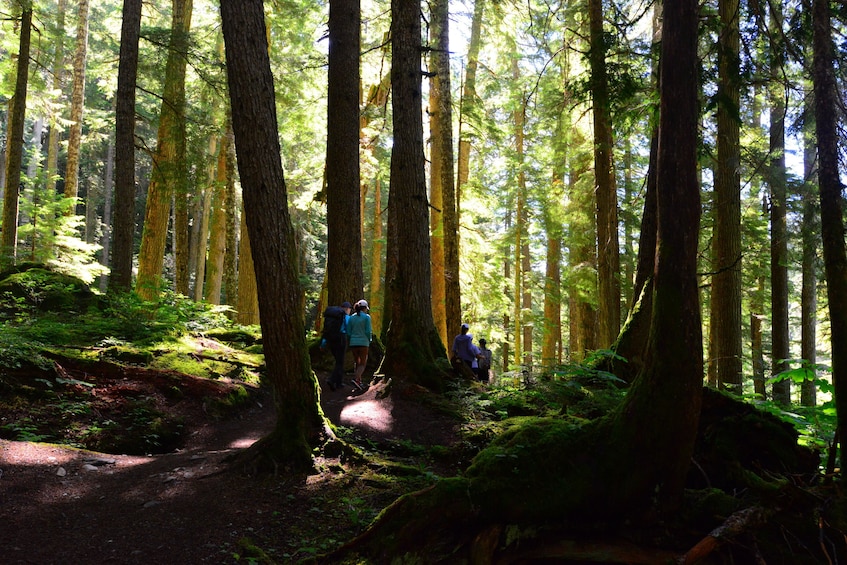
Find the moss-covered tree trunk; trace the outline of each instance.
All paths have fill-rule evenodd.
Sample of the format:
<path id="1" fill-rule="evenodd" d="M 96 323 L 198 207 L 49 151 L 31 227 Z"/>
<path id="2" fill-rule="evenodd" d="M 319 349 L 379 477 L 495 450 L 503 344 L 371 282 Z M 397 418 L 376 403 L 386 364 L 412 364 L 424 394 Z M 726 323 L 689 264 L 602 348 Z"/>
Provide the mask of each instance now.
<path id="1" fill-rule="evenodd" d="M 227 181 L 227 155 L 230 138 L 224 134 L 221 138 L 218 156 L 216 178 L 213 189 L 211 218 L 209 228 L 210 237 L 209 241 L 208 258 L 206 264 L 205 288 L 204 297 L 205 301 L 212 304 L 220 304 L 226 248 L 226 212 L 228 204 Z"/>
<path id="2" fill-rule="evenodd" d="M 257 285 L 265 359 L 277 409 L 277 422 L 272 433 L 255 444 L 247 456 L 255 454 L 259 457 L 250 460 L 270 469 L 306 470 L 312 467 L 312 447 L 319 444 L 329 431 L 318 401 L 318 384 L 310 366 L 306 344 L 294 233 L 288 209 L 287 192 L 283 175 L 273 81 L 269 57 L 262 0 L 222 0 L 221 9 L 233 127 L 239 171 L 243 189 L 244 211 L 249 231 Z"/>
<path id="3" fill-rule="evenodd" d="M 420 6 L 417 0 L 392 0 L 392 91 L 394 138 L 391 155 L 391 189 L 388 206 L 388 241 L 386 275 L 389 323 L 386 333 L 385 353 L 380 371 L 393 376 L 400 376 L 436 389 L 441 388 L 441 374 L 434 361 L 438 357 L 446 357 L 445 350 L 433 321 L 431 305 L 431 279 L 429 233 L 429 214 L 424 166 L 423 133 L 421 97 L 421 31 Z"/>
<path id="4" fill-rule="evenodd" d="M 69 128 L 67 155 L 64 190 L 64 196 L 69 199 L 76 199 L 78 195 L 80 154 L 83 121 L 86 63 L 88 40 L 89 16 L 89 0 L 80 0 L 78 7 L 78 16 L 76 32 L 76 46 L 73 61 L 73 83 L 71 101 L 71 122 Z M 65 212 L 67 216 L 75 213 L 75 200 L 71 200 L 72 204 Z"/>
<path id="5" fill-rule="evenodd" d="M 259 324 L 259 312 L 255 273 L 249 236 L 243 212 L 240 224 L 240 242 L 238 258 L 238 296 L 236 308 L 237 312 L 236 319 L 239 324 L 246 325 Z"/>
<path id="6" fill-rule="evenodd" d="M 25 121 L 33 10 L 31 2 L 20 2 L 22 6 L 15 92 L 10 102 L 6 155 L 5 183 L 3 201 L 2 233 L 0 237 L 0 267 L 6 267 L 15 264 L 19 202 L 19 192 L 23 153 L 24 120 Z"/>
<path id="7" fill-rule="evenodd" d="M 166 67 L 164 91 L 157 136 L 157 145 L 153 160 L 153 167 L 147 197 L 143 233 L 138 258 L 138 270 L 136 290 L 141 297 L 147 300 L 155 300 L 162 289 L 162 274 L 172 200 L 175 192 L 184 192 L 187 173 L 185 154 L 185 77 L 187 61 L 186 57 L 193 4 L 193 0 L 173 0 L 172 26 Z"/>

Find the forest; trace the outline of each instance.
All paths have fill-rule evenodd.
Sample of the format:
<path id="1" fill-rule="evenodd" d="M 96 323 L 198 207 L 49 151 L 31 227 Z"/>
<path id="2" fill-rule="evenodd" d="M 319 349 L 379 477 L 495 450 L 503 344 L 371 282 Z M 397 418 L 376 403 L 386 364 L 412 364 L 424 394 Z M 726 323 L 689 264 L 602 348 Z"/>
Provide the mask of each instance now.
<path id="1" fill-rule="evenodd" d="M 845 5 L 837 2 L 640 1 L 382 0 L 176 0 L 160 4 L 134 1 L 0 0 L 0 113 L 2 119 L 0 259 L 0 480 L 14 481 L 10 508 L 21 510 L 46 456 L 20 443 L 47 442 L 110 456 L 66 455 L 77 465 L 122 467 L 136 457 L 225 452 L 204 439 L 240 419 L 257 437 L 213 464 L 217 488 L 241 492 L 243 505 L 311 499 L 308 477 L 320 476 L 334 504 L 356 508 L 341 518 L 343 534 L 327 537 L 320 520 L 306 521 L 316 543 L 290 540 L 291 518 L 280 521 L 284 536 L 253 530 L 218 559 L 250 562 L 679 563 L 763 562 L 832 563 L 845 559 L 840 443 L 847 431 L 847 301 L 847 258 L 843 214 Z M 366 298 L 373 327 L 366 390 L 339 396 L 327 384 L 332 364 L 320 343 L 325 308 Z M 462 323 L 493 350 L 492 381 L 482 384 L 451 353 Z M 155 544 L 152 536 L 133 555 L 148 562 L 209 560 Z M 28 535 L 3 540 L 37 552 L 19 559 L 54 562 L 58 545 Z M 18 517 L 19 533 L 62 511 L 45 503 Z M 79 547 L 76 559 L 105 560 L 102 548 Z M 353 484 L 372 507 L 365 511 L 341 488 Z M 229 515 L 232 505 L 193 514 Z M 302 517 L 302 508 L 263 511 Z M 381 409 L 393 424 L 379 427 Z"/>

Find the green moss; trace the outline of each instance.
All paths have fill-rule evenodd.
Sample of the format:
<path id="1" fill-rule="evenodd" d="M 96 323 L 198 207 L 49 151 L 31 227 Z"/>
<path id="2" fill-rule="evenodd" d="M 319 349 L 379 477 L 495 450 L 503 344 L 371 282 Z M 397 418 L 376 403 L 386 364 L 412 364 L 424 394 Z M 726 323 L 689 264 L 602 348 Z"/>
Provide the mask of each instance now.
<path id="1" fill-rule="evenodd" d="M 123 363 L 138 365 L 147 365 L 153 361 L 154 356 L 151 351 L 126 345 L 115 345 L 101 350 L 100 355 L 102 358 L 117 361 Z"/>
<path id="2" fill-rule="evenodd" d="M 53 271 L 42 265 L 24 264 L 0 274 L 0 294 L 3 298 L 2 305 L 4 310 L 27 308 L 34 308 L 41 311 L 85 311 L 95 296 L 91 289 L 80 279 Z"/>
<path id="3" fill-rule="evenodd" d="M 236 411 L 245 405 L 249 402 L 250 396 L 248 391 L 243 386 L 237 385 L 232 392 L 224 398 L 220 399 L 211 397 L 206 400 L 205 407 L 208 413 L 215 417 L 223 417 Z"/>

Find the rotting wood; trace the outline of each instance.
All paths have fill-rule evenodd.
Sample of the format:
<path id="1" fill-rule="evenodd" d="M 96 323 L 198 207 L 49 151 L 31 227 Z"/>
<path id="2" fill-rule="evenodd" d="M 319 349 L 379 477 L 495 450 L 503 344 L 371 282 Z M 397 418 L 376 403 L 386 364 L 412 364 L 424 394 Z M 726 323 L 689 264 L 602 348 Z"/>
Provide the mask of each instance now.
<path id="1" fill-rule="evenodd" d="M 716 549 L 726 541 L 734 538 L 747 531 L 758 527 L 767 521 L 769 512 L 759 506 L 755 506 L 742 509 L 732 514 L 718 527 L 713 530 L 688 551 L 679 561 L 680 565 L 694 565 L 701 562 Z"/>

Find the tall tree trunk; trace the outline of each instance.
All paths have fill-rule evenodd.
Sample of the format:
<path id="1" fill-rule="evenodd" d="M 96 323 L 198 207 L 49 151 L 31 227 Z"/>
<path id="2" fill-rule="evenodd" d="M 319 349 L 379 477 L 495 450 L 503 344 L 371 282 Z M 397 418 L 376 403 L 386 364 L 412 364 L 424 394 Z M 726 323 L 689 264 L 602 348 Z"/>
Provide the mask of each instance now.
<path id="1" fill-rule="evenodd" d="M 453 206 L 448 205 L 449 195 L 445 193 L 444 237 L 445 253 L 445 297 L 446 325 L 448 329 L 460 327 L 462 314 L 461 307 L 460 269 L 459 263 L 461 204 L 463 191 L 468 182 L 470 167 L 470 156 L 474 127 L 468 127 L 473 110 L 477 105 L 476 78 L 481 40 L 482 21 L 486 0 L 474 0 L 474 9 L 472 19 L 464 81 L 460 104 L 459 131 L 454 198 Z M 505 356 L 504 363 L 509 359 Z"/>
<path id="2" fill-rule="evenodd" d="M 219 157 L 218 136 L 212 135 L 209 142 L 208 185 L 203 191 L 201 197 L 200 212 L 195 220 L 199 225 L 195 269 L 194 300 L 198 302 L 203 301 L 205 282 L 210 219 L 212 211 L 212 203 L 217 175 L 217 169 Z"/>
<path id="3" fill-rule="evenodd" d="M 768 175 L 770 190 L 771 230 L 771 299 L 772 333 L 772 372 L 777 374 L 790 368 L 787 361 L 791 356 L 790 352 L 788 306 L 788 237 L 786 217 L 787 211 L 785 145 L 785 90 L 782 79 L 785 58 L 782 31 L 782 21 L 781 4 L 770 4 L 770 92 L 769 96 L 770 112 L 770 139 L 769 143 L 770 161 Z M 773 401 L 786 406 L 791 403 L 790 378 L 773 385 Z"/>
<path id="4" fill-rule="evenodd" d="M 128 292 L 132 285 L 133 244 L 135 225 L 135 97 L 142 0 L 124 0 L 123 11 L 115 116 L 116 129 L 115 138 L 115 211 L 112 229 L 114 241 L 112 257 L 112 271 L 109 281 L 110 289 Z"/>
<path id="5" fill-rule="evenodd" d="M 508 308 L 503 313 L 503 330 L 504 338 L 501 343 L 501 347 L 502 371 L 506 373 L 509 369 L 511 355 L 510 350 L 511 336 L 513 331 L 511 320 Z M 505 304 L 512 304 L 514 299 L 514 292 L 510 291 L 509 282 L 512 278 L 511 273 L 512 255 L 510 242 L 507 241 L 504 246 L 503 265 L 503 274 L 504 286 L 503 291 Z M 512 222 L 512 214 L 511 210 L 507 210 L 504 220 L 504 230 L 507 234 L 511 230 Z"/>
<path id="6" fill-rule="evenodd" d="M 658 129 L 654 128 L 651 141 L 648 173 L 641 224 L 632 300 L 629 310 L 628 318 L 620 335 L 614 346 L 615 355 L 624 359 L 624 364 L 613 358 L 608 360 L 608 370 L 625 381 L 632 382 L 643 368 L 651 323 L 653 298 L 653 280 L 657 239 L 657 170 L 658 148 Z"/>
<path id="7" fill-rule="evenodd" d="M 277 411 L 277 422 L 272 433 L 253 445 L 249 454 L 258 453 L 263 466 L 273 470 L 277 464 L 292 472 L 312 468 L 312 448 L 332 433 L 319 408 L 318 385 L 310 366 L 305 340 L 305 329 L 300 307 L 301 299 L 294 234 L 288 210 L 287 194 L 282 168 L 272 73 L 269 58 L 262 0 L 221 0 L 221 11 L 237 158 L 243 190 L 245 212 L 251 241 L 258 289 L 261 323 L 268 379 L 272 383 Z"/>
<path id="8" fill-rule="evenodd" d="M 188 296 L 190 291 L 190 267 L 189 263 L 190 251 L 190 244 L 189 197 L 186 177 L 181 189 L 174 192 L 173 203 L 173 235 L 174 273 L 174 290 L 181 295 Z"/>
<path id="9" fill-rule="evenodd" d="M 702 337 L 697 268 L 697 250 L 701 208 L 697 172 L 698 76 L 697 47 L 698 4 L 695 0 L 679 0 L 665 4 L 660 77 L 660 112 L 657 192 L 658 230 L 652 323 L 645 365 L 616 415 L 618 438 L 634 458 L 631 469 L 652 465 L 651 471 L 634 479 L 636 484 L 645 478 L 655 486 L 660 508 L 670 512 L 681 503 L 685 478 L 694 444 L 699 419 L 703 373 Z"/>
<path id="10" fill-rule="evenodd" d="M 716 379 L 719 386 L 740 394 L 742 389 L 741 254 L 740 142 L 739 125 L 740 104 L 739 37 L 739 0 L 719 0 L 719 13 L 722 26 L 718 54 L 719 75 L 717 117 L 717 156 L 714 197 L 715 224 L 713 246 L 713 272 L 711 302 L 711 317 L 714 335 L 709 338 L 714 344 L 714 363 Z"/>
<path id="11" fill-rule="evenodd" d="M 602 348 L 609 348 L 617 337 L 620 326 L 620 266 L 618 233 L 616 185 L 613 164 L 613 138 L 606 61 L 606 49 L 604 40 L 602 0 L 588 0 L 588 7 L 590 26 L 590 46 L 589 57 L 593 106 L 596 197 L 598 291 L 598 345 Z"/>
<path id="12" fill-rule="evenodd" d="M 138 278 L 135 291 L 144 299 L 155 300 L 162 289 L 162 272 L 168 232 L 168 223 L 173 195 L 185 193 L 186 170 L 185 151 L 185 78 L 187 49 L 193 0 L 173 0 L 172 26 L 167 59 L 163 100 L 161 107 L 156 150 L 153 157 L 153 169 L 148 191 L 141 245 L 138 260 Z"/>
<path id="13" fill-rule="evenodd" d="M 815 383 L 817 358 L 817 317 L 818 235 L 820 231 L 820 225 L 816 194 L 814 188 L 817 184 L 816 159 L 816 146 L 814 134 L 815 123 L 814 112 L 814 92 L 807 96 L 804 109 L 804 125 L 803 134 L 805 171 L 804 172 L 802 236 L 802 277 L 801 300 L 801 357 L 808 365 L 809 373 L 801 385 L 801 405 L 812 407 L 817 405 L 817 388 Z M 811 11 L 810 3 L 804 2 L 804 10 Z"/>
<path id="14" fill-rule="evenodd" d="M 362 297 L 364 282 L 363 270 L 361 193 L 359 161 L 360 124 L 359 104 L 360 72 L 360 27 L 361 15 L 359 0 L 330 0 L 329 5 L 329 43 L 327 136 L 326 159 L 327 205 L 327 283 L 329 304 L 339 304 L 344 301 L 354 301 Z"/>
<path id="15" fill-rule="evenodd" d="M 208 258 L 206 264 L 205 289 L 204 298 L 206 302 L 213 304 L 220 304 L 223 275 L 224 258 L 226 251 L 226 225 L 227 193 L 226 187 L 227 177 L 227 154 L 229 142 L 228 136 L 223 135 L 219 144 L 216 179 L 213 190 L 211 219 L 209 227 L 210 239 L 209 243 Z"/>
<path id="16" fill-rule="evenodd" d="M 64 58 L 66 6 L 68 0 L 58 0 L 57 5 L 57 15 L 55 35 L 55 49 L 52 70 L 53 80 L 52 85 L 54 92 L 60 93 L 64 91 Z M 51 194 L 55 193 L 58 165 L 59 145 L 61 133 L 59 126 L 61 115 L 60 110 L 55 110 L 50 114 L 46 166 L 46 181 L 47 193 Z M 56 105 L 63 108 L 65 104 L 60 104 L 62 95 L 58 94 Z"/>
<path id="17" fill-rule="evenodd" d="M 758 398 L 763 399 L 767 398 L 766 375 L 766 366 L 764 352 L 763 321 L 765 317 L 766 279 L 766 272 L 768 268 L 764 259 L 767 254 L 765 247 L 767 242 L 753 256 L 759 259 L 751 261 L 755 273 L 756 287 L 750 298 L 750 319 L 752 375 L 754 391 Z M 762 199 L 762 212 L 764 218 L 768 215 L 767 197 L 763 194 Z"/>
<path id="18" fill-rule="evenodd" d="M 562 244 L 561 225 L 557 218 L 547 218 L 545 222 L 547 234 L 546 265 L 544 291 L 544 307 L 543 336 L 541 356 L 542 367 L 549 370 L 562 362 L 560 353 L 561 349 L 561 253 Z M 561 180 L 554 181 L 554 186 L 561 186 Z"/>
<path id="19" fill-rule="evenodd" d="M 114 189 L 115 145 L 115 139 L 113 135 L 110 135 L 108 145 L 104 178 L 104 190 L 103 199 L 104 203 L 103 220 L 103 230 L 100 241 L 102 247 L 100 264 L 108 268 L 110 265 L 111 231 L 112 221 L 112 201 Z M 107 289 L 108 278 L 105 274 L 100 277 L 99 290 L 104 293 Z"/>
<path id="20" fill-rule="evenodd" d="M 99 227 L 98 222 L 97 208 L 102 197 L 100 187 L 100 180 L 96 178 L 91 178 L 87 184 L 87 189 L 85 197 L 85 217 L 84 234 L 83 238 L 86 243 L 94 244 Z"/>
<path id="21" fill-rule="evenodd" d="M 813 78 L 815 94 L 815 128 L 817 136 L 819 163 L 818 177 L 820 194 L 822 240 L 831 330 L 833 383 L 835 392 L 834 398 L 837 414 L 837 433 L 841 440 L 841 446 L 847 436 L 847 349 L 840 345 L 847 342 L 847 302 L 840 298 L 847 295 L 847 254 L 844 236 L 842 187 L 839 171 L 839 139 L 836 116 L 839 108 L 839 94 L 835 78 L 831 19 L 829 2 L 825 0 L 813 0 L 812 12 L 814 61 Z"/>
<path id="22" fill-rule="evenodd" d="M 523 93 L 519 92 L 520 99 L 516 103 L 513 113 L 514 141 L 514 151 L 517 170 L 515 176 L 516 183 L 515 190 L 515 247 L 513 300 L 514 348 L 514 363 L 519 366 L 523 365 L 528 369 L 532 359 L 528 361 L 526 351 L 531 355 L 531 341 L 527 344 L 524 327 L 527 322 L 523 316 L 525 288 L 529 274 L 526 269 L 529 262 L 528 251 L 528 222 L 526 176 L 524 169 L 524 129 L 526 108 Z M 513 57 L 511 62 L 512 70 L 512 77 L 517 85 L 520 74 L 517 59 Z"/>
<path id="23" fill-rule="evenodd" d="M 386 273 L 388 322 L 385 349 L 381 370 L 385 374 L 407 376 L 420 384 L 438 389 L 444 385 L 435 358 L 447 356 L 433 321 L 431 302 L 431 281 L 427 194 L 424 164 L 421 86 L 421 34 L 420 3 L 416 0 L 391 0 L 392 26 L 392 94 L 394 138 L 391 154 L 391 190 L 388 206 L 388 243 Z"/>
<path id="24" fill-rule="evenodd" d="M 381 183 L 378 176 L 374 182 L 374 212 L 372 230 L 371 268 L 369 289 L 370 293 L 371 315 L 372 328 L 375 335 L 382 335 L 382 316 L 379 308 L 373 306 L 382 304 L 383 292 L 382 283 L 383 271 L 382 267 L 383 247 L 382 241 L 383 237 L 382 194 Z"/>
<path id="25" fill-rule="evenodd" d="M 450 87 L 448 0 L 437 0 L 431 3 L 431 43 L 434 47 L 430 54 L 430 90 L 429 109 L 431 140 L 430 163 L 430 212 L 433 319 L 443 344 L 448 345 L 448 330 L 446 306 L 446 287 L 447 283 L 445 250 L 446 244 L 445 217 L 449 214 L 455 215 L 455 193 L 453 184 L 452 119 Z"/>
<path id="26" fill-rule="evenodd" d="M 2 232 L 0 236 L 0 267 L 4 268 L 15 263 L 16 252 L 19 197 L 23 152 L 24 123 L 25 119 L 31 39 L 32 5 L 30 1 L 21 1 L 22 7 L 15 91 L 10 103 L 9 126 L 7 132 L 7 142 Z"/>
<path id="27" fill-rule="evenodd" d="M 78 195 L 80 154 L 81 150 L 81 138 L 83 121 L 85 82 L 89 19 L 89 0 L 79 0 L 78 16 L 76 32 L 76 45 L 73 63 L 73 84 L 71 102 L 71 121 L 69 129 L 67 156 L 64 190 L 65 198 L 76 199 Z M 75 213 L 75 201 L 65 212 L 67 216 Z"/>
<path id="28" fill-rule="evenodd" d="M 579 128 L 573 128 L 574 135 L 572 141 L 570 171 L 567 191 L 570 203 L 568 231 L 570 235 L 569 240 L 569 260 L 570 270 L 567 280 L 569 312 L 569 347 L 571 360 L 578 362 L 583 360 L 587 351 L 596 349 L 596 311 L 594 305 L 596 301 L 596 276 L 594 270 L 596 263 L 595 249 L 594 202 L 591 186 L 591 152 L 586 147 L 586 141 L 579 132 Z"/>
<path id="29" fill-rule="evenodd" d="M 236 322 L 243 325 L 252 325 L 260 323 L 256 280 L 249 236 L 245 219 L 246 215 L 242 211 L 240 226 L 240 242 L 238 258 L 238 297 Z"/>
<path id="30" fill-rule="evenodd" d="M 223 273 L 223 279 L 224 303 L 235 308 L 238 302 L 237 278 L 238 236 L 238 220 L 237 216 L 238 206 L 236 200 L 236 185 L 235 170 L 236 164 L 234 143 L 232 139 L 231 117 L 228 121 L 227 136 L 225 193 L 226 200 L 225 219 L 226 238 L 225 245 L 226 252 L 224 258 Z"/>

